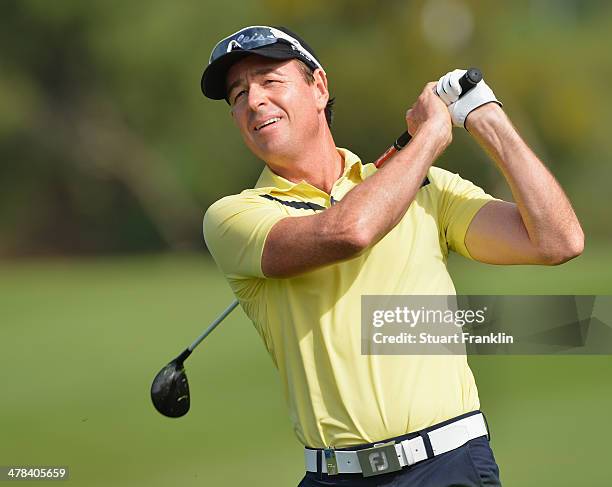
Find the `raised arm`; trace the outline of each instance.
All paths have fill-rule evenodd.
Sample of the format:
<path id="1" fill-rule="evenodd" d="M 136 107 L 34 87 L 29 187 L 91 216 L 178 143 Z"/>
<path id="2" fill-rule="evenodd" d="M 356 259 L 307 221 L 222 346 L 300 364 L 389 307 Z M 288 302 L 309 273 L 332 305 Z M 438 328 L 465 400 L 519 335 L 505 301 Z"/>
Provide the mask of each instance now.
<path id="1" fill-rule="evenodd" d="M 470 113 L 465 122 L 466 128 L 496 163 L 509 185 L 516 203 L 494 201 L 486 204 L 476 215 L 469 226 L 465 239 L 466 247 L 475 260 L 493 264 L 539 264 L 554 265 L 563 263 L 581 254 L 584 246 L 584 235 L 579 222 L 566 195 L 554 177 L 522 139 L 504 112 L 497 104 L 489 103 Z"/>
<path id="2" fill-rule="evenodd" d="M 321 213 L 304 217 L 288 217 L 275 224 L 266 238 L 262 259 L 262 270 L 267 277 L 290 277 L 329 264 L 353 257 L 382 238 L 398 223 L 412 202 L 429 168 L 451 141 L 451 120 L 446 106 L 434 93 L 435 83 L 429 83 L 406 115 L 407 127 L 414 140 L 405 148 L 396 154 L 373 175 L 355 187 L 338 203 Z"/>

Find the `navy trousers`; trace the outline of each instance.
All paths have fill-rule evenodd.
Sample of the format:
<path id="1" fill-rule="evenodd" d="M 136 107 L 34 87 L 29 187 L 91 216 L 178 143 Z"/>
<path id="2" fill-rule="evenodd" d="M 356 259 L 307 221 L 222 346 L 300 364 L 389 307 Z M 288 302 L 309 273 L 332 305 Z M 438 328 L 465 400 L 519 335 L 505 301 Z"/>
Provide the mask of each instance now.
<path id="1" fill-rule="evenodd" d="M 321 487 L 325 486 L 352 487 L 495 487 L 501 486 L 498 467 L 486 436 L 469 441 L 459 448 L 421 462 L 398 471 L 377 476 L 365 478 L 360 474 L 340 474 L 332 476 L 320 473 L 307 472 L 298 487 Z"/>

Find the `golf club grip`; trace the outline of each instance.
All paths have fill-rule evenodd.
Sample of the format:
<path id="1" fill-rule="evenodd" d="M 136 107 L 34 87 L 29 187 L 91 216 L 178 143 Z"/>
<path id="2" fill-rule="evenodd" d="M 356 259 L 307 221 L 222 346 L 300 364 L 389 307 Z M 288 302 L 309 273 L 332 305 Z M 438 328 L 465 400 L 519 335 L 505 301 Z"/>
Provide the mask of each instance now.
<path id="1" fill-rule="evenodd" d="M 461 91 L 459 98 L 463 96 L 477 85 L 482 79 L 482 72 L 476 68 L 469 68 L 463 76 L 459 80 Z M 404 131 L 394 142 L 393 145 L 374 162 L 375 166 L 378 168 L 395 153 L 405 147 L 412 138 L 408 131 Z"/>

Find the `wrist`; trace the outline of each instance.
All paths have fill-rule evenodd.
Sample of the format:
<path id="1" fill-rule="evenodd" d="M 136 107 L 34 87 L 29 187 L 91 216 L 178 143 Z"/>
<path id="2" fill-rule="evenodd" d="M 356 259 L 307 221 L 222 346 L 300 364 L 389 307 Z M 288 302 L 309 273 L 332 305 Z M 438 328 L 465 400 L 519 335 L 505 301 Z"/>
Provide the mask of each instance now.
<path id="1" fill-rule="evenodd" d="M 406 157 L 410 164 L 414 164 L 416 160 L 421 160 L 428 166 L 432 164 L 444 151 L 450 143 L 452 139 L 452 131 L 438 123 L 431 123 L 427 122 L 420 126 L 418 131 L 414 135 L 410 143 L 406 149 L 400 152 L 400 155 Z"/>
<path id="2" fill-rule="evenodd" d="M 448 121 L 439 121 L 435 120 L 429 121 L 423 124 L 415 136 L 430 144 L 440 148 L 440 152 L 446 148 L 452 142 L 452 126 L 449 119 Z"/>
<path id="3" fill-rule="evenodd" d="M 507 118 L 501 107 L 495 102 L 489 102 L 471 111 L 468 115 L 467 115 L 464 126 L 472 135 L 495 127 L 508 122 Z"/>
<path id="4" fill-rule="evenodd" d="M 510 120 L 502 109 L 496 103 L 490 103 L 479 108 L 469 115 L 469 124 L 466 122 L 466 128 L 478 143 L 492 158 L 499 165 L 504 165 L 509 161 L 525 147 L 523 141 Z"/>

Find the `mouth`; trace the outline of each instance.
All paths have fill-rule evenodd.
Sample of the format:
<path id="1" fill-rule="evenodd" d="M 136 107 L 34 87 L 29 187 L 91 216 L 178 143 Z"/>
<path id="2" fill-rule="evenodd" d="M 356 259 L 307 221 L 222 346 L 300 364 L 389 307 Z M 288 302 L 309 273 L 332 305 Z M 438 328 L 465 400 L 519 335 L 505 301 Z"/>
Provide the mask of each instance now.
<path id="1" fill-rule="evenodd" d="M 273 117 L 255 126 L 254 129 L 255 131 L 259 131 L 266 127 L 274 124 L 281 120 L 281 118 L 279 117 Z"/>

